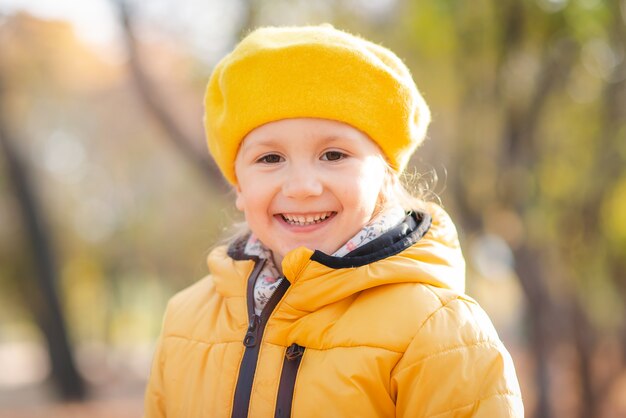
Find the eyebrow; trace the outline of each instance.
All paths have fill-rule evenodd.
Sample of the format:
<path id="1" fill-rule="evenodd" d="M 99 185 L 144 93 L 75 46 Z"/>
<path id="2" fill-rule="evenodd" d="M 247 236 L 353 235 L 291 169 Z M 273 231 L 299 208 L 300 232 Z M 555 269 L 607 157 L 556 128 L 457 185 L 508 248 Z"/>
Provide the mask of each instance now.
<path id="1" fill-rule="evenodd" d="M 265 137 L 262 137 L 254 142 L 254 147 L 258 147 L 277 148 L 281 141 L 274 136 L 269 136 Z M 337 141 L 346 140 L 350 141 L 358 139 L 353 137 L 348 133 L 344 135 L 336 135 L 332 134 L 324 136 L 320 140 L 320 145 L 325 146 L 330 143 Z M 248 146 L 245 140 L 241 145 L 240 152 L 245 155 L 249 149 L 249 144 Z"/>
<path id="2" fill-rule="evenodd" d="M 254 143 L 254 147 L 264 147 L 271 148 L 275 146 L 276 141 L 272 138 L 263 138 L 258 141 Z M 249 143 L 244 140 L 240 145 L 238 153 L 240 153 L 244 155 L 250 152 L 250 147 Z"/>
<path id="3" fill-rule="evenodd" d="M 269 137 L 265 138 L 262 138 L 258 140 L 254 143 L 254 146 L 265 146 L 270 147 L 275 145 L 278 141 L 273 137 Z M 247 146 L 249 147 L 249 143 L 244 140 L 242 143 L 241 148 L 243 148 Z"/>
<path id="4" fill-rule="evenodd" d="M 344 139 L 351 140 L 349 139 L 353 139 L 348 136 L 340 135 L 341 136 L 334 135 L 330 135 L 322 138 L 321 143 L 324 144 L 335 141 Z"/>

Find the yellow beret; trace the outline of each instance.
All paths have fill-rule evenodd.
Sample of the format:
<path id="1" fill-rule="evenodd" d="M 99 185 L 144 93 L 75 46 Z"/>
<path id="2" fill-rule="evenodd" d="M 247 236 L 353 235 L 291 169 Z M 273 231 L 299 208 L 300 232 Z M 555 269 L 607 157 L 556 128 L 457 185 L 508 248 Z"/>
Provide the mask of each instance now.
<path id="1" fill-rule="evenodd" d="M 415 84 L 407 67 L 394 53 L 381 46 L 327 25 L 298 27 L 265 27 L 253 31 L 216 65 L 206 89 L 204 123 L 210 152 L 227 180 L 236 185 L 234 162 L 242 139 L 255 128 L 276 120 L 305 117 L 330 119 L 346 123 L 364 132 L 379 145 L 391 167 L 399 173 L 404 169 L 412 153 L 423 140 L 430 120 L 430 112 Z"/>

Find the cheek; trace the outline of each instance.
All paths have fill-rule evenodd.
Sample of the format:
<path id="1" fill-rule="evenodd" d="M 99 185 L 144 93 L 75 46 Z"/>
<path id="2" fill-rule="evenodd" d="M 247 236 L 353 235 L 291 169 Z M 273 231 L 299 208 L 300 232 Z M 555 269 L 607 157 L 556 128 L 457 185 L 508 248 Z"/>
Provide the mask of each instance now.
<path id="1" fill-rule="evenodd" d="M 362 169 L 358 176 L 355 177 L 355 182 L 351 185 L 345 188 L 345 192 L 347 196 L 353 196 L 353 203 L 359 207 L 369 215 L 373 212 L 379 197 L 384 181 L 384 171 L 379 164 L 371 164 L 373 165 L 368 165 Z"/>
<path id="2" fill-rule="evenodd" d="M 244 212 L 246 219 L 250 220 L 266 214 L 268 210 L 269 200 L 267 193 L 265 193 L 257 188 L 249 188 L 237 192 L 236 202 L 236 206 L 240 211 Z"/>
<path id="3" fill-rule="evenodd" d="M 372 199 L 376 200 L 382 189 L 385 179 L 385 168 L 380 161 L 376 160 L 363 171 L 363 177 L 362 185 L 365 189 L 368 199 Z"/>

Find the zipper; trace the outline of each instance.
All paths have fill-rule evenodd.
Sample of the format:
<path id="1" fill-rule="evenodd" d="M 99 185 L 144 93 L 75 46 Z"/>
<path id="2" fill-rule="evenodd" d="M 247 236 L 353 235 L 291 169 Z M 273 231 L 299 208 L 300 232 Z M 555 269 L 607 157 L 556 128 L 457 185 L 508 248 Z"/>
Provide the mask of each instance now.
<path id="1" fill-rule="evenodd" d="M 247 418 L 248 414 L 251 393 L 259 354 L 260 346 L 267 321 L 278 303 L 286 291 L 290 284 L 286 278 L 283 278 L 263 309 L 260 315 L 255 315 L 254 304 L 254 285 L 264 265 L 266 260 L 259 259 L 248 279 L 247 288 L 247 305 L 249 321 L 248 328 L 243 340 L 243 343 L 246 348 L 241 362 L 237 383 L 234 394 L 233 405 L 232 418 Z"/>
<path id="2" fill-rule="evenodd" d="M 283 366 L 279 386 L 275 414 L 275 418 L 287 418 L 291 416 L 292 403 L 295 384 L 297 375 L 305 348 L 294 343 L 287 348 L 283 362 Z"/>

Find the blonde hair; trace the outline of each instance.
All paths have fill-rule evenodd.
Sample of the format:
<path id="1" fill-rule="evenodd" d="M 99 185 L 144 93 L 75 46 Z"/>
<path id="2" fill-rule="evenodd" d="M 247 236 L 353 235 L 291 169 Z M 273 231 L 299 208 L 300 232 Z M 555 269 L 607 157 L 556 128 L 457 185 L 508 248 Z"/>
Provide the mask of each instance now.
<path id="1" fill-rule="evenodd" d="M 426 202 L 431 200 L 440 201 L 434 189 L 437 183 L 438 178 L 434 169 L 428 172 L 423 174 L 416 171 L 410 173 L 406 171 L 400 174 L 393 170 L 389 164 L 383 159 L 385 170 L 385 177 L 375 210 L 371 217 L 373 218 L 379 213 L 389 207 L 397 205 L 401 207 L 407 212 L 425 210 Z"/>

